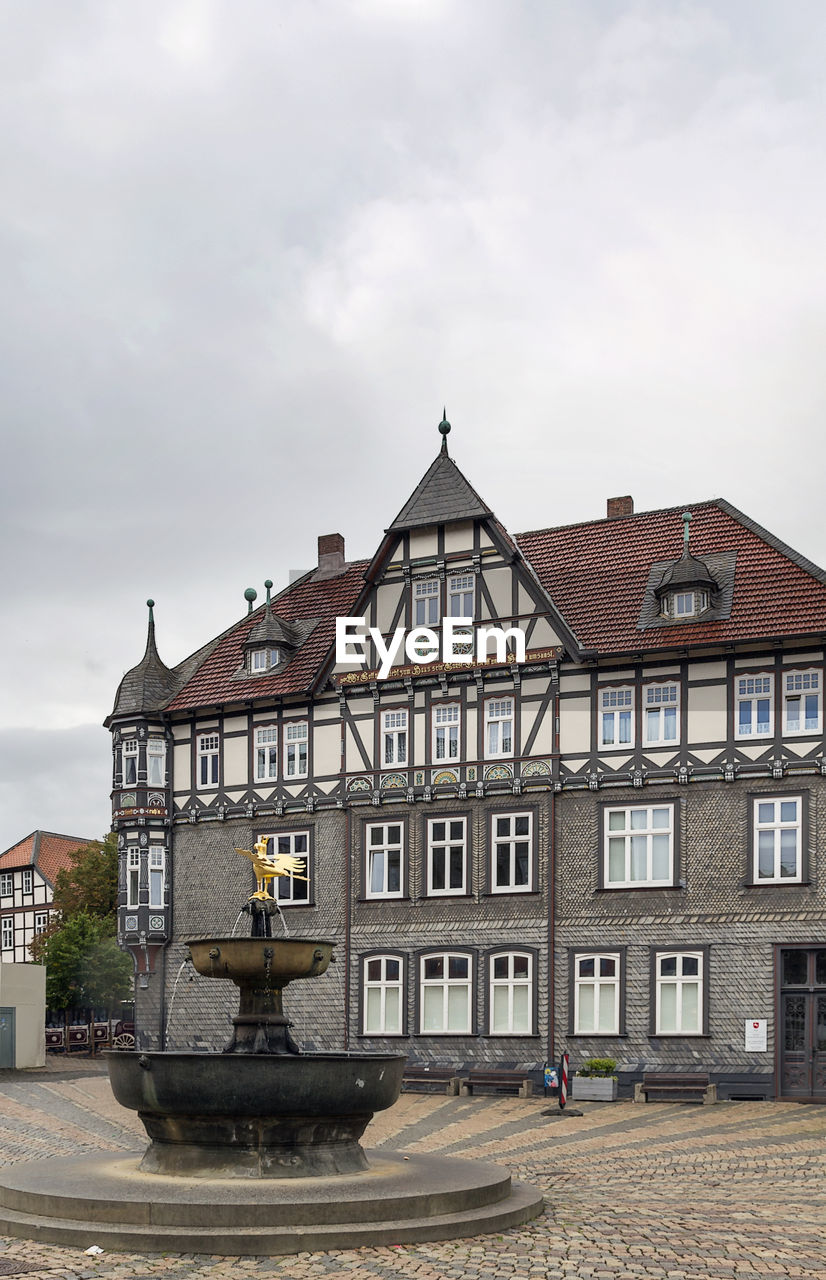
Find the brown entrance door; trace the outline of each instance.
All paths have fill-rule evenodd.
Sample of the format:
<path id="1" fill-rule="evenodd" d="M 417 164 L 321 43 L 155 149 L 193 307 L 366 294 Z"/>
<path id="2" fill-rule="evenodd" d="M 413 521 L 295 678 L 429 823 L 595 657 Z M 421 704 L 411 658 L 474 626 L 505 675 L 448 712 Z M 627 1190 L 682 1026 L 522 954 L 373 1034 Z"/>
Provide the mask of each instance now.
<path id="1" fill-rule="evenodd" d="M 780 955 L 780 995 L 781 1097 L 826 1100 L 826 947 L 814 948 L 781 948 Z"/>

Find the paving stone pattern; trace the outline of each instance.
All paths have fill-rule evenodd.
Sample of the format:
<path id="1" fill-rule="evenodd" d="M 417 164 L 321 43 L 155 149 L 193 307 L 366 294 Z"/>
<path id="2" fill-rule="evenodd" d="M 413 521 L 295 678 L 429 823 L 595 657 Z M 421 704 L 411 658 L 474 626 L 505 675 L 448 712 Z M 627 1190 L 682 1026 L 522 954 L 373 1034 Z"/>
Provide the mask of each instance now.
<path id="1" fill-rule="evenodd" d="M 452 1098 L 406 1093 L 392 1110 L 376 1118 L 366 1135 L 369 1145 L 412 1153 L 433 1153 L 495 1160 L 544 1190 L 549 1205 L 544 1215 L 527 1226 L 498 1235 L 450 1242 L 267 1258 L 224 1258 L 201 1255 L 86 1255 L 80 1250 L 0 1238 L 0 1273 L 64 1280 L 123 1280 L 276 1278 L 345 1277 L 349 1280 L 580 1280 L 780 1280 L 821 1280 L 826 1272 L 826 1109 L 777 1103 L 725 1103 L 710 1107 L 657 1104 L 581 1104 L 582 1116 L 543 1116 L 546 1100 L 503 1097 Z M 138 1118 L 116 1105 L 100 1065 L 64 1058 L 42 1072 L 0 1072 L 0 1164 L 91 1150 L 140 1150 L 144 1144 Z"/>

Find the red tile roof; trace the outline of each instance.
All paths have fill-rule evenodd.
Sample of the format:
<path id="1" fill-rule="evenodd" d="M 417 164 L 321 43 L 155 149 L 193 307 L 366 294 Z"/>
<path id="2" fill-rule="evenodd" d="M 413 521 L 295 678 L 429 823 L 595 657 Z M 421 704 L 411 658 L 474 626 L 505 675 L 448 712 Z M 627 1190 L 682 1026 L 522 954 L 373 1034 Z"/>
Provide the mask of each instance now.
<path id="1" fill-rule="evenodd" d="M 525 533 L 516 537 L 517 544 L 584 649 L 610 654 L 777 637 L 826 633 L 826 574 L 721 499 L 694 505 Z M 732 550 L 737 553 L 731 614 L 727 619 L 681 623 L 672 627 L 637 629 L 652 563 L 679 559 L 683 548 L 682 510 L 691 510 L 690 553 L 700 558 Z"/>
<path id="2" fill-rule="evenodd" d="M 336 617 L 349 615 L 364 585 L 364 577 L 369 561 L 359 561 L 348 565 L 340 576 L 315 581 L 309 576 L 294 583 L 273 600 L 273 613 L 286 620 L 318 619 L 317 624 L 284 671 L 270 676 L 254 676 L 238 679 L 233 678 L 243 665 L 243 644 L 249 631 L 263 616 L 263 606 L 225 634 L 190 680 L 168 705 L 167 710 L 178 710 L 257 698 L 299 693 L 307 691 L 334 642 Z"/>
<path id="3" fill-rule="evenodd" d="M 92 838 L 72 837 L 44 831 L 35 831 L 0 855 L 0 870 L 7 871 L 12 869 L 36 866 L 45 879 L 53 886 L 58 872 L 71 867 L 71 856 L 75 851 L 95 842 Z"/>

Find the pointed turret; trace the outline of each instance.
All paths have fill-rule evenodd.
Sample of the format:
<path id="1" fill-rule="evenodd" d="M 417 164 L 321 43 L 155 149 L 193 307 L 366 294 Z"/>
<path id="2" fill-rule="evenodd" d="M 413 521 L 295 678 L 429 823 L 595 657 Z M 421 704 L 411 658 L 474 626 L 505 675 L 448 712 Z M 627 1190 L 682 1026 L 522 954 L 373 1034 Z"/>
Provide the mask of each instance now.
<path id="1" fill-rule="evenodd" d="M 388 532 L 430 525 L 469 520 L 494 515 L 471 486 L 448 453 L 447 440 L 451 427 L 443 411 L 443 418 L 438 427 L 443 439 L 440 452 L 396 518 L 389 527 Z"/>
<path id="2" fill-rule="evenodd" d="M 178 689 L 179 679 L 162 661 L 158 653 L 155 640 L 154 601 L 150 599 L 146 601 L 149 611 L 148 631 L 145 652 L 139 664 L 125 674 L 119 685 L 111 715 L 106 721 L 107 725 L 115 717 L 155 712 L 164 707 Z"/>

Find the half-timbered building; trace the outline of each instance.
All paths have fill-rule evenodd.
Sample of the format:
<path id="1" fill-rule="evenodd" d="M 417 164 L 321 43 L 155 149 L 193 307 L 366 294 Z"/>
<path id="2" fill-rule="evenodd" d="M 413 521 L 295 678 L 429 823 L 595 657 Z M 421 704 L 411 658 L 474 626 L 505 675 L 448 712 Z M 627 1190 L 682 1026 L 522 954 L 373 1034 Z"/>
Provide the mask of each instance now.
<path id="1" fill-rule="evenodd" d="M 336 940 L 338 965 L 287 1000 L 303 1042 L 329 1048 L 405 1046 L 412 1059 L 443 1065 L 500 1065 L 538 1072 L 566 1046 L 574 1064 L 589 1056 L 614 1057 L 624 1087 L 654 1068 L 708 1070 L 724 1096 L 826 1097 L 826 901 L 823 690 L 826 575 L 723 500 L 635 515 L 630 498 L 612 500 L 599 521 L 511 536 L 449 456 L 444 421 L 442 449 L 369 560 L 347 562 L 341 535 L 320 537 L 318 566 L 254 608 L 198 652 L 171 670 L 158 657 L 151 611 L 145 658 L 122 682 L 108 723 L 114 746 L 113 815 L 121 852 L 120 938 L 137 960 L 139 1033 L 144 1044 L 184 1044 L 186 1020 L 205 1047 L 228 1035 L 228 1009 L 183 968 L 186 934 L 231 932 L 252 885 L 249 865 L 232 852 L 268 834 L 275 849 L 306 859 L 307 877 L 275 882 L 286 930 Z M 345 618 L 350 641 L 346 654 L 336 652 Z M 388 646 L 400 634 L 407 646 L 388 658 Z"/>
<path id="2" fill-rule="evenodd" d="M 60 870 L 69 870 L 72 864 L 72 854 L 91 843 L 92 839 L 75 837 L 37 830 L 0 854 L 0 963 L 24 963 L 32 961 L 29 947 L 35 936 L 47 928 L 50 920 L 56 876 Z"/>

